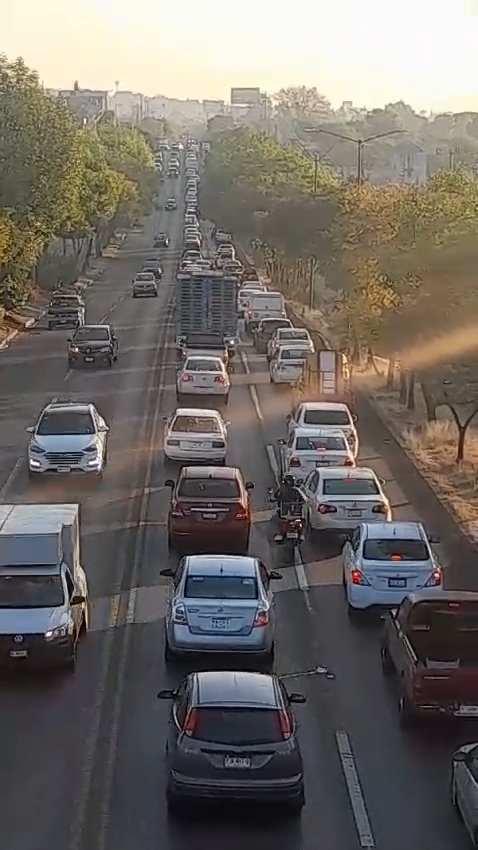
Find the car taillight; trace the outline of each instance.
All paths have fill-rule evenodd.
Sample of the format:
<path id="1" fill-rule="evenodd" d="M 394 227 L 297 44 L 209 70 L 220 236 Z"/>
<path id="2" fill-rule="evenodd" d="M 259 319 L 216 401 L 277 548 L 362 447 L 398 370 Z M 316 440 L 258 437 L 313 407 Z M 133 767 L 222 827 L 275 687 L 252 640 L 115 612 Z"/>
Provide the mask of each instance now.
<path id="1" fill-rule="evenodd" d="M 386 505 L 382 503 L 373 506 L 372 511 L 373 513 L 386 514 L 388 513 L 388 509 Z"/>
<path id="2" fill-rule="evenodd" d="M 351 573 L 351 578 L 352 584 L 356 585 L 365 586 L 370 584 L 360 569 L 354 569 Z"/>
<path id="3" fill-rule="evenodd" d="M 287 710 L 279 710 L 278 715 L 280 730 L 283 739 L 286 740 L 291 737 L 292 733 L 292 724 L 290 716 Z"/>
<path id="4" fill-rule="evenodd" d="M 212 447 L 215 448 L 223 448 L 226 446 L 225 445 L 224 441 L 220 440 L 213 440 L 212 443 Z"/>
<path id="5" fill-rule="evenodd" d="M 433 571 L 425 586 L 428 587 L 434 587 L 442 585 L 443 577 L 441 568 L 437 567 Z"/>
<path id="6" fill-rule="evenodd" d="M 300 458 L 296 457 L 292 457 L 289 462 L 289 465 L 292 467 L 300 467 L 301 465 L 301 463 Z"/>
<path id="7" fill-rule="evenodd" d="M 225 379 L 223 375 L 217 375 L 219 376 L 215 376 L 214 381 L 216 383 L 224 384 L 225 383 Z"/>
<path id="8" fill-rule="evenodd" d="M 337 512 L 337 508 L 333 505 L 327 504 L 322 503 L 317 506 L 318 512 L 322 514 L 331 513 Z"/>
<path id="9" fill-rule="evenodd" d="M 234 515 L 234 519 L 237 520 L 244 520 L 248 518 L 248 512 L 244 507 L 243 509 L 242 507 L 237 509 L 235 514 Z"/>
<path id="10" fill-rule="evenodd" d="M 198 712 L 196 708 L 191 708 L 188 713 L 185 720 L 182 732 L 190 737 L 193 736 L 197 727 L 198 719 Z"/>
<path id="11" fill-rule="evenodd" d="M 254 622 L 253 627 L 266 627 L 269 623 L 269 611 L 265 609 L 258 609 L 255 618 Z"/>
<path id="12" fill-rule="evenodd" d="M 181 506 L 176 503 L 172 504 L 171 515 L 173 517 L 182 517 L 184 516 L 184 512 Z"/>
<path id="13" fill-rule="evenodd" d="M 181 381 L 184 382 L 188 382 L 192 381 L 192 376 L 186 373 L 183 373 L 181 376 Z"/>
<path id="14" fill-rule="evenodd" d="M 182 603 L 178 603 L 173 609 L 172 615 L 172 619 L 175 624 L 187 625 L 186 611 Z"/>

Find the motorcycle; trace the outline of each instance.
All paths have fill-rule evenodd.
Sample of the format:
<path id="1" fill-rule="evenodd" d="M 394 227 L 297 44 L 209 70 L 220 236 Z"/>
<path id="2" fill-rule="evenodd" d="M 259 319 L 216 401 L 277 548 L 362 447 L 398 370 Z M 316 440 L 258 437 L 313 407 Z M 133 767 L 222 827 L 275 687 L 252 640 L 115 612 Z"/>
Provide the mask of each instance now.
<path id="1" fill-rule="evenodd" d="M 294 502 L 292 503 L 278 503 L 277 513 L 279 518 L 279 531 L 274 537 L 274 542 L 282 544 L 289 541 L 293 547 L 303 543 L 305 535 L 305 524 L 304 507 L 302 503 Z M 270 500 L 277 503 L 277 500 L 272 489 L 269 493 Z"/>

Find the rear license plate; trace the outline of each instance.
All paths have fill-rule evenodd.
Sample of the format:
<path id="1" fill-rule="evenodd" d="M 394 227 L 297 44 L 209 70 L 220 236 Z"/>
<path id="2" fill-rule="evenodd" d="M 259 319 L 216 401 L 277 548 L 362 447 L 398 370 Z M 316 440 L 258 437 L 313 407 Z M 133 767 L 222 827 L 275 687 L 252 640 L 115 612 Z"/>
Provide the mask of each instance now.
<path id="1" fill-rule="evenodd" d="M 94 357 L 89 356 L 85 356 L 84 359 L 84 360 L 86 363 L 90 363 L 94 362 Z"/>
<path id="2" fill-rule="evenodd" d="M 359 510 L 354 510 L 352 509 L 348 511 L 348 515 L 351 517 L 360 517 L 362 514 L 363 513 Z"/>
<path id="3" fill-rule="evenodd" d="M 9 654 L 11 658 L 24 658 L 28 656 L 28 650 L 10 650 Z"/>
<path id="4" fill-rule="evenodd" d="M 251 759 L 246 757 L 240 757 L 230 756 L 226 755 L 224 759 L 224 768 L 241 769 L 249 769 L 251 766 Z"/>
<path id="5" fill-rule="evenodd" d="M 209 519 L 213 520 L 217 519 L 217 513 L 208 513 L 206 514 L 202 514 L 202 519 L 206 520 L 210 520 Z"/>
<path id="6" fill-rule="evenodd" d="M 189 441 L 184 445 L 189 448 L 205 448 L 210 446 L 208 444 L 204 444 L 200 442 L 195 442 Z"/>
<path id="7" fill-rule="evenodd" d="M 211 621 L 211 625 L 212 629 L 223 630 L 228 627 L 229 621 L 227 618 L 212 618 Z"/>
<path id="8" fill-rule="evenodd" d="M 330 461 L 325 459 L 320 459 L 315 462 L 316 467 L 321 467 L 330 465 Z"/>
<path id="9" fill-rule="evenodd" d="M 392 578 L 388 579 L 388 586 L 391 588 L 405 588 L 406 586 L 406 579 L 404 578 Z"/>
<path id="10" fill-rule="evenodd" d="M 64 473 L 68 473 L 71 471 L 71 467 L 67 465 L 60 465 L 57 467 L 57 471 L 60 472 Z"/>
<path id="11" fill-rule="evenodd" d="M 474 717 L 478 716 L 478 705 L 462 705 L 455 713 L 456 715 L 463 716 L 470 716 Z"/>

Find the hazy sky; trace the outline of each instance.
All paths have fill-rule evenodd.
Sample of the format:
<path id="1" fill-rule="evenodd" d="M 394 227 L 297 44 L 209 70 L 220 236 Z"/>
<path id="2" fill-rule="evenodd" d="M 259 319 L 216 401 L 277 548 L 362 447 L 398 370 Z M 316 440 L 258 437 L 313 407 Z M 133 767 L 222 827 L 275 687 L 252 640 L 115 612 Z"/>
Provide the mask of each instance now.
<path id="1" fill-rule="evenodd" d="M 478 0 L 277 0 L 73 0 L 0 0 L 0 49 L 11 58 L 21 54 L 31 67 L 36 68 L 47 87 L 70 87 L 75 78 L 85 87 L 112 89 L 117 79 L 121 88 L 176 97 L 227 98 L 230 86 L 258 86 L 271 93 L 288 84 L 315 85 L 337 105 L 346 98 L 358 105 L 378 106 L 402 98 L 418 109 L 478 109 Z"/>

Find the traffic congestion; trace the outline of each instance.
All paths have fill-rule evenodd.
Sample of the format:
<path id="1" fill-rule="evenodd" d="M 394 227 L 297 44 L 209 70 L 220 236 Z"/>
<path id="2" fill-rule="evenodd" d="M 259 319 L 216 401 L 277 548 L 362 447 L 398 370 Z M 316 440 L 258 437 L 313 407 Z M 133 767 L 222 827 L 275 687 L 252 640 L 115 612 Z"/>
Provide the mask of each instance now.
<path id="1" fill-rule="evenodd" d="M 3 777 L 14 776 L 5 796 L 4 841 L 12 850 L 59 844 L 69 850 L 203 846 L 273 848 L 279 840 L 292 850 L 404 846 L 445 850 L 478 844 L 478 663 L 476 652 L 478 599 L 473 552 L 364 397 L 356 393 L 345 353 L 330 350 L 320 335 L 293 315 L 282 293 L 255 266 L 231 233 L 201 217 L 200 190 L 204 150 L 198 141 L 164 145 L 156 161 L 162 177 L 155 212 L 126 241 L 99 281 L 85 295 L 67 288 L 53 294 L 40 330 L 2 352 L 2 460 L 12 468 L 2 487 L 0 517 L 0 630 L 3 694 Z M 18 842 L 19 805 L 35 813 L 37 840 Z"/>

